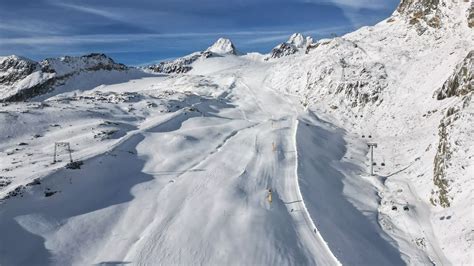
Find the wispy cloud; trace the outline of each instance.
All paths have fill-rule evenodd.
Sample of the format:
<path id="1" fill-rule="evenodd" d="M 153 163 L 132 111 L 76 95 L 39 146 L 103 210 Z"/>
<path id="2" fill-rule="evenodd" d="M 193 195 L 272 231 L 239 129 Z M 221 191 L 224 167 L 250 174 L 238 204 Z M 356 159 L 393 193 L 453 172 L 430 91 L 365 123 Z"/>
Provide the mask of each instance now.
<path id="1" fill-rule="evenodd" d="M 333 33 L 342 34 L 362 25 L 372 24 L 387 15 L 384 6 L 391 3 L 393 8 L 397 0 L 243 0 L 233 1 L 211 0 L 101 0 L 26 0 L 4 1 L 0 0 L 0 54 L 18 54 L 38 58 L 42 56 L 54 56 L 89 51 L 105 51 L 123 49 L 128 50 L 117 55 L 117 59 L 126 62 L 143 62 L 158 58 L 179 56 L 205 47 L 218 37 L 231 37 L 243 51 L 267 51 L 276 44 L 287 39 L 289 35 L 296 31 L 301 31 L 314 37 L 325 37 Z M 334 28 L 335 24 L 345 26 L 346 28 Z"/>
<path id="2" fill-rule="evenodd" d="M 346 8 L 359 9 L 374 9 L 372 10 L 380 9 L 384 9 L 388 7 L 392 7 L 394 5 L 390 2 L 394 2 L 394 0 L 302 0 L 305 2 L 320 3 L 333 4 L 338 6 L 344 9 Z"/>
<path id="3" fill-rule="evenodd" d="M 87 6 L 68 3 L 62 2 L 51 1 L 50 3 L 53 5 L 60 7 L 90 14 L 96 15 L 105 18 L 113 20 L 121 21 L 123 20 L 123 16 L 115 14 L 115 13 L 95 7 L 91 7 Z"/>
<path id="4" fill-rule="evenodd" d="M 11 20 L 7 22 L 5 21 L 0 21 L 0 32 L 5 31 L 19 34 L 38 35 L 46 35 L 44 34 L 52 35 L 59 34 L 68 27 L 42 22 L 44 21 L 30 20 L 17 20 L 11 21 Z"/>
<path id="5" fill-rule="evenodd" d="M 153 39 L 174 38 L 195 38 L 202 37 L 225 36 L 256 36 L 287 33 L 283 31 L 237 31 L 235 32 L 192 32 L 170 33 L 142 34 L 102 34 L 84 35 L 50 36 L 32 37 L 10 38 L 0 38 L 0 43 L 5 44 L 27 44 L 31 45 L 50 44 L 62 45 L 63 44 L 76 44 L 99 43 L 135 42 L 136 41 Z"/>
<path id="6" fill-rule="evenodd" d="M 308 35 L 314 37 L 318 37 L 327 36 L 331 34 L 339 34 L 347 31 L 352 27 L 346 25 L 344 26 L 339 26 L 319 28 L 309 30 L 305 30 L 301 32 L 304 35 Z M 246 40 L 244 44 L 251 44 L 272 43 L 286 41 L 290 36 L 292 34 L 296 32 L 285 31 L 277 34 L 268 35 L 270 36 L 257 37 L 253 39 Z"/>
<path id="7" fill-rule="evenodd" d="M 394 6 L 401 0 L 301 0 L 305 2 L 316 3 L 322 4 L 320 3 L 331 4 L 337 6 L 341 9 L 346 17 L 351 23 L 354 28 L 358 28 L 364 25 L 366 25 L 374 19 L 373 16 L 369 16 L 366 14 L 362 14 L 362 10 L 386 10 L 390 12 L 393 11 Z"/>

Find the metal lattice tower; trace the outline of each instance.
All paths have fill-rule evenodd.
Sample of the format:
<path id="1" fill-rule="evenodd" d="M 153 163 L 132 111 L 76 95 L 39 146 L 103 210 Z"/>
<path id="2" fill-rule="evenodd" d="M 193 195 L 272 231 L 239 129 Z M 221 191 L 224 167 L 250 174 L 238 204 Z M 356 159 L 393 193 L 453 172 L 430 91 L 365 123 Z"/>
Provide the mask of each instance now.
<path id="1" fill-rule="evenodd" d="M 58 148 L 63 147 L 65 147 L 69 154 L 70 163 L 71 162 L 73 162 L 71 149 L 70 147 L 70 143 L 68 142 L 55 142 L 54 151 L 53 163 L 55 163 L 58 161 L 56 160 L 57 156 Z"/>
<path id="2" fill-rule="evenodd" d="M 373 164 L 374 166 L 373 159 L 373 152 L 374 146 L 376 149 L 377 145 L 376 143 L 367 143 L 368 147 L 369 146 L 371 154 L 370 159 L 370 170 L 371 176 L 374 176 L 373 169 Z"/>

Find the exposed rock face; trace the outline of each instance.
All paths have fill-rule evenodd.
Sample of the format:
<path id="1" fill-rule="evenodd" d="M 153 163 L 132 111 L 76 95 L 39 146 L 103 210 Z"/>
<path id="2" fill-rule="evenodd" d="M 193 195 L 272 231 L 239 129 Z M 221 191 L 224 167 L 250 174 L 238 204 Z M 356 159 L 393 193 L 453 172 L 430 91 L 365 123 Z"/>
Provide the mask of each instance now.
<path id="1" fill-rule="evenodd" d="M 179 58 L 175 60 L 171 61 L 160 62 L 159 64 L 151 65 L 147 67 L 146 68 L 154 72 L 160 73 L 164 73 L 168 74 L 173 73 L 185 73 L 191 70 L 192 68 L 191 64 L 203 56 L 204 52 L 198 52 L 190 55 Z"/>
<path id="2" fill-rule="evenodd" d="M 218 56 L 237 55 L 238 53 L 233 43 L 228 39 L 223 38 L 219 38 L 215 43 L 204 51 L 194 53 L 171 61 L 167 61 L 145 67 L 145 68 L 154 72 L 170 74 L 173 73 L 179 74 L 180 73 L 186 73 L 192 69 L 192 64 L 199 59 L 203 59 Z"/>
<path id="3" fill-rule="evenodd" d="M 468 25 L 470 28 L 474 28 L 474 2 L 471 2 L 471 6 L 468 10 L 467 20 L 468 24 Z"/>
<path id="4" fill-rule="evenodd" d="M 455 96 L 462 96 L 474 91 L 474 50 L 472 50 L 461 63 L 457 65 L 454 72 L 443 85 L 442 87 L 435 92 L 434 96 L 439 100 Z"/>
<path id="5" fill-rule="evenodd" d="M 397 9 L 398 12 L 408 17 L 410 24 L 414 25 L 419 23 L 424 22 L 429 26 L 435 28 L 439 28 L 441 25 L 441 21 L 439 9 L 440 0 L 402 0 L 400 4 Z"/>
<path id="6" fill-rule="evenodd" d="M 433 205 L 439 205 L 445 208 L 450 207 L 452 198 L 449 196 L 450 186 L 450 182 L 448 179 L 448 173 L 451 163 L 452 157 L 456 155 L 456 146 L 459 145 L 459 140 L 453 140 L 454 136 L 450 136 L 466 121 L 462 121 L 463 116 L 463 112 L 471 103 L 474 90 L 474 50 L 469 52 L 465 59 L 457 65 L 453 73 L 443 85 L 441 88 L 436 91 L 434 95 L 439 101 L 451 97 L 459 97 L 467 95 L 463 100 L 462 104 L 449 108 L 445 116 L 440 122 L 438 136 L 439 134 L 439 140 L 436 154 L 434 159 L 433 180 L 435 188 L 432 192 L 430 200 Z M 458 132 L 457 137 L 460 137 Z"/>
<path id="7" fill-rule="evenodd" d="M 433 205 L 439 205 L 443 207 L 450 207 L 452 197 L 449 196 L 450 186 L 449 174 L 448 173 L 451 166 L 453 157 L 464 157 L 464 154 L 459 155 L 459 147 L 462 143 L 463 138 L 462 134 L 468 134 L 469 137 L 471 130 L 459 130 L 464 126 L 472 124 L 470 121 L 465 121 L 467 118 L 472 116 L 472 108 L 470 112 L 468 109 L 472 103 L 472 98 L 474 94 L 474 49 L 468 53 L 468 54 L 456 67 L 453 74 L 446 81 L 441 88 L 436 91 L 433 96 L 440 100 L 452 97 L 463 97 L 462 102 L 448 109 L 445 115 L 440 122 L 439 129 L 439 141 L 436 155 L 434 159 L 433 181 L 436 188 L 432 191 L 432 196 L 430 200 Z M 453 160 L 457 162 L 464 160 L 457 158 Z"/>
<path id="8" fill-rule="evenodd" d="M 288 43 L 283 43 L 279 45 L 272 49 L 271 53 L 270 58 L 279 58 L 290 55 L 295 54 L 298 50 L 296 47 Z"/>
<path id="9" fill-rule="evenodd" d="M 34 72 L 40 69 L 40 65 L 36 62 L 25 58 L 13 55 L 11 56 L 5 57 L 2 59 L 0 59 L 0 85 L 5 85 L 3 86 L 11 85 L 20 80 L 23 79 Z"/>
<path id="10" fill-rule="evenodd" d="M 114 60 L 104 54 L 92 53 L 84 56 L 76 57 L 67 56 L 59 58 L 52 58 L 46 59 L 40 62 L 41 65 L 44 72 L 53 72 L 57 74 L 57 78 L 71 73 L 83 71 L 112 70 L 126 70 L 128 69 L 125 65 L 114 62 Z"/>
<path id="11" fill-rule="evenodd" d="M 472 138 L 471 134 L 472 116 L 473 93 L 470 93 L 459 102 L 453 106 L 447 109 L 445 116 L 441 120 L 438 129 L 438 133 L 439 139 L 435 157 L 434 156 L 433 182 L 435 186 L 431 194 L 430 202 L 434 205 L 438 205 L 445 208 L 450 207 L 456 193 L 452 185 L 453 181 L 450 177 L 453 173 L 459 169 L 463 169 L 466 162 L 466 150 L 465 141 Z"/>
<path id="12" fill-rule="evenodd" d="M 434 159 L 433 181 L 436 188 L 432 193 L 430 200 L 433 205 L 439 205 L 443 207 L 450 207 L 450 201 L 448 197 L 448 188 L 449 184 L 447 178 L 446 167 L 447 169 L 448 162 L 451 156 L 451 147 L 448 136 L 449 129 L 453 121 L 457 117 L 449 117 L 455 112 L 452 108 L 448 113 L 445 118 L 442 119 L 439 126 L 439 141 L 436 155 Z"/>
<path id="13" fill-rule="evenodd" d="M 72 57 L 68 56 L 59 58 L 52 58 L 46 59 L 38 63 L 28 59 L 15 56 L 4 57 L 0 62 L 0 101 L 21 101 L 51 91 L 57 84 L 62 82 L 72 76 L 81 72 L 104 70 L 110 71 L 114 70 L 121 71 L 129 69 L 125 65 L 116 63 L 110 58 L 103 54 L 93 54 L 77 57 Z"/>
<path id="14" fill-rule="evenodd" d="M 290 55 L 294 54 L 300 50 L 305 49 L 313 43 L 313 39 L 309 36 L 305 38 L 301 33 L 296 33 L 291 36 L 290 37 L 288 41 L 280 44 L 274 48 L 272 50 L 270 56 L 266 59 L 273 58 L 279 58 Z"/>

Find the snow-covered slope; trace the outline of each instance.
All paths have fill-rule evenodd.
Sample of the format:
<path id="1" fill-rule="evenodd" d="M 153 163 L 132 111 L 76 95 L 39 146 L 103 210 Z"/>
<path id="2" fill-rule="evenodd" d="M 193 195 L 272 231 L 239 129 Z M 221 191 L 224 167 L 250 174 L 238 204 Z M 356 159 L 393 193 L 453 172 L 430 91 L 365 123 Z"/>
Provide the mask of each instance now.
<path id="1" fill-rule="evenodd" d="M 465 19 L 470 3 L 445 1 L 431 7 L 414 23 L 411 12 L 402 13 L 405 0 L 393 16 L 373 27 L 366 27 L 340 38 L 320 41 L 305 55 L 295 58 L 282 58 L 279 63 L 274 65 L 268 80 L 273 88 L 302 97 L 301 102 L 327 119 L 365 139 L 379 144 L 375 150 L 376 168 L 381 177 L 379 187 L 381 199 L 379 222 L 397 241 L 403 253 L 408 255 L 410 263 L 417 263 L 415 258 L 425 253 L 432 261 L 443 264 L 472 264 L 472 236 L 472 215 L 465 215 L 473 211 L 472 180 L 474 129 L 469 123 L 472 118 L 472 50 L 474 46 L 474 36 Z M 436 26 L 425 23 L 432 14 L 437 14 L 440 23 Z M 423 1 L 410 4 L 414 7 L 424 8 Z M 412 213 L 402 211 L 405 205 Z"/>
<path id="2" fill-rule="evenodd" d="M 206 51 L 195 53 L 198 59 L 175 64 L 188 69 L 179 75 L 153 75 L 133 70 L 96 70 L 94 66 L 111 63 L 103 60 L 65 62 L 61 60 L 39 64 L 20 58 L 2 59 L 2 82 L 7 90 L 34 73 L 47 73 L 42 66 L 47 65 L 66 76 L 76 69 L 89 69 L 81 74 L 73 74 L 63 86 L 26 102 L 3 103 L 0 108 L 0 148 L 0 265 L 56 264 L 233 265 L 472 265 L 474 141 L 473 68 L 472 61 L 474 36 L 468 20 L 472 4 L 462 1 L 404 0 L 392 16 L 372 27 L 365 27 L 341 37 L 313 42 L 296 33 L 287 43 L 298 50 L 293 54 L 265 60 L 262 54 L 238 55 L 230 41 L 219 41 Z M 88 85 L 81 89 L 70 89 L 94 75 L 103 76 L 101 71 L 107 72 L 108 82 Z M 70 142 L 73 160 L 84 164 L 68 165 L 69 153 L 60 146 L 54 163 L 54 142 Z M 370 175 L 369 142 L 374 142 L 374 176 Z M 215 55 L 202 60 L 205 53 Z"/>

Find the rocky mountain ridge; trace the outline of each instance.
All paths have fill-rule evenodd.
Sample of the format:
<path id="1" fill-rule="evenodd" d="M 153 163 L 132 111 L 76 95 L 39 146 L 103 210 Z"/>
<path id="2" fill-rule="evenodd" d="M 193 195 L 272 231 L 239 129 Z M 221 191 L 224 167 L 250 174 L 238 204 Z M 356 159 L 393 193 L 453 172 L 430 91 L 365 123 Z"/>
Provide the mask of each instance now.
<path id="1" fill-rule="evenodd" d="M 56 58 L 49 58 L 38 62 L 22 57 L 14 55 L 0 58 L 0 101 L 18 101 L 25 100 L 52 90 L 57 85 L 63 82 L 72 76 L 80 73 L 97 71 L 101 70 L 110 71 L 124 71 L 129 69 L 127 66 L 117 63 L 112 59 L 104 54 L 94 53 L 77 57 L 67 56 Z"/>
<path id="2" fill-rule="evenodd" d="M 273 48 L 266 60 L 279 58 L 294 54 L 300 51 L 306 51 L 313 43 L 312 37 L 308 36 L 304 37 L 301 33 L 295 33 L 285 42 L 280 44 Z"/>
<path id="3" fill-rule="evenodd" d="M 177 74 L 182 73 L 186 73 L 192 69 L 192 64 L 198 60 L 206 59 L 206 58 L 223 56 L 232 55 L 239 55 L 233 43 L 229 39 L 223 38 L 219 38 L 215 43 L 203 51 L 193 53 L 189 55 L 178 58 L 174 60 L 161 62 L 157 64 L 150 65 L 145 67 L 147 70 L 158 73 L 162 73 L 169 74 L 173 73 Z"/>

